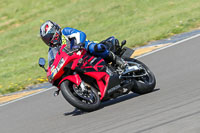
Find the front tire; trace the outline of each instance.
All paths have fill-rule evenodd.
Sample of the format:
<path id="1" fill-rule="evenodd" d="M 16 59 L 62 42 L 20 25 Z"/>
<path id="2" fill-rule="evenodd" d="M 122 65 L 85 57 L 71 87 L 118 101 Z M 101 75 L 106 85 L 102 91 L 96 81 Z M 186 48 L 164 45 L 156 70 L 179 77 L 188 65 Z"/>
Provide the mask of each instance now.
<path id="1" fill-rule="evenodd" d="M 151 71 L 145 64 L 138 60 L 136 59 L 128 58 L 124 60 L 131 62 L 135 62 L 139 64 L 144 68 L 147 73 L 147 75 L 142 77 L 135 78 L 135 83 L 132 88 L 132 91 L 135 93 L 141 94 L 145 94 L 153 91 L 155 87 L 156 83 L 156 80 L 154 75 Z M 140 74 L 139 72 L 138 74 Z"/>
<path id="2" fill-rule="evenodd" d="M 86 111 L 88 112 L 93 111 L 99 108 L 100 104 L 100 100 L 97 90 L 91 86 L 89 87 L 88 88 L 90 92 L 88 94 L 88 98 L 90 95 L 91 99 L 91 102 L 90 100 L 86 100 L 82 97 L 81 97 L 79 93 L 79 96 L 75 90 L 74 92 L 73 86 L 75 86 L 75 84 L 67 80 L 63 82 L 62 82 L 60 87 L 61 89 L 62 94 L 67 101 L 73 106 L 81 110 Z"/>

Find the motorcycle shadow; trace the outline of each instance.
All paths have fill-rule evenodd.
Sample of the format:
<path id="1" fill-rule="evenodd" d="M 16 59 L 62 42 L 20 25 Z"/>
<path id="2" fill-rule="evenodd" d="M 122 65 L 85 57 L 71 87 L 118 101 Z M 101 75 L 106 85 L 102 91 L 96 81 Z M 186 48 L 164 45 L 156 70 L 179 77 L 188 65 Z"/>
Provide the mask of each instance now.
<path id="1" fill-rule="evenodd" d="M 140 96 L 147 95 L 145 94 L 141 95 L 136 93 L 130 93 L 119 97 L 115 99 L 110 100 L 102 102 L 98 110 L 95 111 L 97 111 L 103 109 L 105 107 L 113 105 L 127 100 Z M 64 116 L 72 115 L 73 116 L 82 115 L 87 113 L 91 113 L 90 112 L 86 112 L 78 109 L 76 107 L 72 112 L 64 113 Z M 156 92 L 157 91 L 161 89 L 159 87 L 158 89 L 154 89 L 154 91 L 150 93 Z M 92 112 L 94 112 L 93 110 Z"/>
<path id="2" fill-rule="evenodd" d="M 129 94 L 118 97 L 118 98 L 107 101 L 101 103 L 100 108 L 101 109 L 107 106 L 110 106 L 118 103 L 123 102 L 130 99 L 140 96 L 142 96 L 142 95 L 135 93 L 129 93 Z M 155 88 L 153 92 L 150 93 L 152 93 L 156 91 L 160 90 L 160 88 L 156 89 Z M 142 94 L 145 95 L 147 94 Z"/>
<path id="3" fill-rule="evenodd" d="M 122 102 L 135 97 L 139 96 L 141 95 L 134 93 L 130 93 L 132 94 L 126 94 L 128 95 L 121 96 L 115 99 L 110 100 L 102 102 L 98 110 L 95 111 L 97 111 L 107 106 L 110 106 L 117 103 Z M 89 113 L 91 112 L 87 112 L 77 109 L 76 107 L 72 112 L 64 113 L 64 116 L 69 116 L 70 115 L 74 116 L 81 115 L 88 113 Z"/>
<path id="4" fill-rule="evenodd" d="M 76 108 L 73 108 L 75 109 L 71 112 L 64 113 L 64 116 L 69 116 L 70 115 L 74 116 L 81 115 L 89 112 L 85 112 Z"/>
<path id="5" fill-rule="evenodd" d="M 139 94 L 135 93 L 130 93 L 116 98 L 114 99 L 110 99 L 112 100 L 102 102 L 100 106 L 100 109 L 104 108 L 104 107 L 113 105 L 118 103 L 123 102 L 130 99 L 140 96 Z"/>

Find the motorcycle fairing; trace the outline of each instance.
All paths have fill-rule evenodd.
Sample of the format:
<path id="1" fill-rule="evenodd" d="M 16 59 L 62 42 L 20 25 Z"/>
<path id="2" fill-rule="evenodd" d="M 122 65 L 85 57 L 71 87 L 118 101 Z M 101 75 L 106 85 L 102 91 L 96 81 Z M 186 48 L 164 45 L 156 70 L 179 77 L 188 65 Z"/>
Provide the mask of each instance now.
<path id="1" fill-rule="evenodd" d="M 72 65 L 72 70 L 74 69 L 78 62 L 78 60 L 80 57 L 80 55 L 78 55 L 75 53 L 71 55 L 69 55 L 69 51 L 66 52 L 66 50 L 64 50 L 66 46 L 67 45 L 62 45 L 60 49 L 56 55 L 55 59 L 52 65 L 48 67 L 48 69 L 47 76 L 50 82 L 54 81 L 60 78 L 63 73 L 65 72 L 63 68 L 68 64 L 73 61 L 74 61 Z M 64 64 L 63 64 L 59 63 L 62 61 L 61 60 L 63 60 Z"/>
<path id="2" fill-rule="evenodd" d="M 95 79 L 99 88 L 101 94 L 101 98 L 102 100 L 105 95 L 109 80 L 110 76 L 107 74 L 103 68 L 105 67 L 105 61 L 101 58 L 96 57 L 92 56 L 85 51 L 83 50 L 82 52 L 78 53 L 79 52 L 71 54 L 69 53 L 71 52 L 64 50 L 63 52 L 63 50 L 65 47 L 65 45 L 62 45 L 61 49 L 60 47 L 60 52 L 57 53 L 56 58 L 56 59 L 51 67 L 48 68 L 48 76 L 52 78 L 51 80 L 54 81 L 60 78 L 64 73 L 64 67 L 72 61 L 71 70 L 76 70 L 77 67 L 83 70 L 83 74 L 86 75 L 87 75 Z M 58 83 L 58 88 L 62 82 L 66 80 L 69 80 L 79 86 L 82 81 L 78 73 L 74 75 L 70 75 L 65 77 Z M 59 62 L 63 59 L 65 63 L 60 66 L 58 71 Z M 82 57 L 80 56 L 83 55 Z"/>
<path id="3" fill-rule="evenodd" d="M 110 76 L 105 72 L 103 68 L 105 67 L 105 62 L 102 58 L 98 57 L 95 57 L 88 54 L 86 54 L 81 58 L 83 58 L 83 62 L 79 65 L 79 68 L 83 70 L 84 71 L 84 75 L 90 76 L 91 77 L 95 79 L 99 88 L 101 94 L 101 98 L 99 99 L 103 99 L 103 98 L 105 95 L 109 80 Z"/>
<path id="4" fill-rule="evenodd" d="M 79 75 L 77 74 L 73 75 L 70 75 L 65 77 L 59 82 L 58 86 L 60 86 L 60 85 L 63 81 L 68 80 L 74 83 L 79 86 L 82 81 Z"/>
<path id="5" fill-rule="evenodd" d="M 101 95 L 100 99 L 102 100 L 105 95 L 107 88 L 107 87 L 110 77 L 106 72 L 88 72 L 84 73 L 84 74 L 94 78 L 95 79 L 96 79 L 97 84 L 99 88 Z"/>
<path id="6" fill-rule="evenodd" d="M 88 54 L 86 54 L 82 57 L 83 59 L 82 63 L 78 66 L 86 72 L 97 72 L 102 71 L 102 70 L 105 65 L 105 63 L 103 59 L 99 57 L 95 57 Z"/>

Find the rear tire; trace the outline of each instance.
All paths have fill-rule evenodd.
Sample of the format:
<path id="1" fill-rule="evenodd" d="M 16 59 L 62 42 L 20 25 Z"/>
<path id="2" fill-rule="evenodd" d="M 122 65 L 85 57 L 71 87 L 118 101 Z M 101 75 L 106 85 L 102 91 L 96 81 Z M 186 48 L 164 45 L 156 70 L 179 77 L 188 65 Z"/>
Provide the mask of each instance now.
<path id="1" fill-rule="evenodd" d="M 135 83 L 132 88 L 132 91 L 135 93 L 141 94 L 145 94 L 153 91 L 155 87 L 156 83 L 156 80 L 154 75 L 146 65 L 140 61 L 136 59 L 128 58 L 123 60 L 128 61 L 135 62 L 141 65 L 147 72 L 147 76 L 145 76 L 142 78 L 137 78 L 135 79 Z"/>
<path id="2" fill-rule="evenodd" d="M 93 111 L 99 108 L 100 104 L 100 99 L 98 94 L 95 88 L 94 88 L 90 86 L 91 94 L 94 101 L 93 103 L 90 103 L 82 98 L 78 95 L 76 93 L 73 89 L 72 86 L 75 85 L 71 82 L 67 80 L 63 82 L 62 82 L 60 87 L 61 89 L 62 94 L 67 101 L 73 106 L 81 110 L 86 111 L 88 112 Z"/>

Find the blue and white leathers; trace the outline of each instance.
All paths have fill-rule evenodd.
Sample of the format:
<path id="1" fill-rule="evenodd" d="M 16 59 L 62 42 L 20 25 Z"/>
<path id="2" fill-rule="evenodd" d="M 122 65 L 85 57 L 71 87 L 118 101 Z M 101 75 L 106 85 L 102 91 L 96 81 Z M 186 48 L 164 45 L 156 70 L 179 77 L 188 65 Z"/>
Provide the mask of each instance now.
<path id="1" fill-rule="evenodd" d="M 92 41 L 86 40 L 86 34 L 83 32 L 76 29 L 71 28 L 67 27 L 62 30 L 62 35 L 66 38 L 61 38 L 64 39 L 66 39 L 66 41 L 70 41 L 70 48 L 71 48 L 76 44 L 84 43 L 85 44 L 84 46 L 87 51 L 93 55 L 96 56 L 104 58 L 108 56 L 109 52 L 109 51 L 104 44 L 95 43 Z M 62 41 L 65 42 L 64 40 Z"/>

